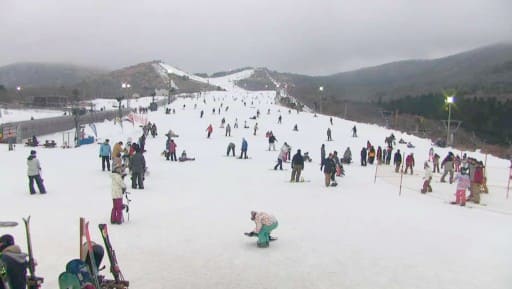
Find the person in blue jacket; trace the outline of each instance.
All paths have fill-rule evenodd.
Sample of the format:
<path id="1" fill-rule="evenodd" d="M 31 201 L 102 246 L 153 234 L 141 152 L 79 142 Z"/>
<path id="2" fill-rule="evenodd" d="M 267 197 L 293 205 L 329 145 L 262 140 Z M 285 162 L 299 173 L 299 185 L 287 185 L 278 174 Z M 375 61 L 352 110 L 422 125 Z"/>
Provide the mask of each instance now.
<path id="1" fill-rule="evenodd" d="M 110 165 L 111 153 L 112 153 L 110 144 L 109 143 L 109 139 L 106 139 L 104 143 L 100 145 L 99 157 L 102 159 L 102 170 L 105 171 L 105 166 L 106 166 L 108 171 L 110 171 Z"/>
<path id="2" fill-rule="evenodd" d="M 247 156 L 247 154 L 248 144 L 245 138 L 243 138 L 241 146 L 241 154 L 239 158 L 241 159 L 243 157 L 245 159 L 249 158 Z"/>

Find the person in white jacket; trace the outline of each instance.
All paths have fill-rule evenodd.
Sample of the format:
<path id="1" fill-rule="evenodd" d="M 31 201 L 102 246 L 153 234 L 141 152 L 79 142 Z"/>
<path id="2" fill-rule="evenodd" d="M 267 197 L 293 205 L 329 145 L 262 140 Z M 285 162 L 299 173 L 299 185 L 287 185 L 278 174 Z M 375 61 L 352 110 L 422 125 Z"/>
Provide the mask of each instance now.
<path id="1" fill-rule="evenodd" d="M 41 194 L 46 194 L 46 190 L 44 184 L 43 185 L 43 180 L 40 175 L 41 168 L 39 160 L 36 157 L 36 152 L 35 150 L 31 150 L 30 155 L 27 159 L 27 173 L 29 180 L 29 186 L 30 194 L 36 194 L 36 192 L 33 185 L 35 181 Z"/>
<path id="2" fill-rule="evenodd" d="M 115 167 L 111 175 L 112 181 L 112 191 L 113 207 L 111 213 L 111 224 L 121 224 L 123 221 L 123 200 L 122 202 L 123 194 L 126 190 L 126 186 L 124 182 L 124 175 L 125 177 L 123 166 Z"/>
<path id="3" fill-rule="evenodd" d="M 421 193 L 426 194 L 424 193 L 431 192 L 432 192 L 432 188 L 430 184 L 433 176 L 433 173 L 429 166 L 428 162 L 425 162 L 424 165 L 424 171 L 425 169 L 424 176 L 424 180 L 423 187 L 421 191 Z"/>

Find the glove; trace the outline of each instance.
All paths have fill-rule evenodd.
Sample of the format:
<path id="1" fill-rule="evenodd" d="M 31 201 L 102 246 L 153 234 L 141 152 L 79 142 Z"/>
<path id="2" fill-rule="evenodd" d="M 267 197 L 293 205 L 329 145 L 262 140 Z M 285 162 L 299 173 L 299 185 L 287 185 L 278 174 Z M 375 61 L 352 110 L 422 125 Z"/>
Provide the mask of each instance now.
<path id="1" fill-rule="evenodd" d="M 248 236 L 252 237 L 258 235 L 256 233 L 251 231 L 251 232 L 247 233 L 243 233 L 247 236 Z"/>

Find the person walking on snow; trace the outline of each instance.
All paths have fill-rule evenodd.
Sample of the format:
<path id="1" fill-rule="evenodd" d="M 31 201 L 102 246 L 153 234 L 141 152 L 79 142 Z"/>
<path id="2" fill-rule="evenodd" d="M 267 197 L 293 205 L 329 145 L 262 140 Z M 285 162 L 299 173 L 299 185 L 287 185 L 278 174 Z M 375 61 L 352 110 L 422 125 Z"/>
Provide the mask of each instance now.
<path id="1" fill-rule="evenodd" d="M 354 126 L 352 129 L 352 137 L 357 137 L 357 129 L 355 125 Z"/>
<path id="2" fill-rule="evenodd" d="M 244 234 L 250 236 L 258 236 L 257 246 L 260 248 L 265 248 L 269 247 L 269 243 L 272 239 L 270 235 L 273 230 L 278 227 L 278 222 L 274 216 L 264 212 L 251 211 L 251 220 L 255 222 L 256 226 L 251 232 Z"/>
<path id="3" fill-rule="evenodd" d="M 126 186 L 124 182 L 124 170 L 122 166 L 120 167 L 114 167 L 112 171 L 111 177 L 112 181 L 112 190 L 111 190 L 113 202 L 113 207 L 111 213 L 111 224 L 121 224 L 123 221 L 123 203 L 122 198 L 124 193 L 126 189 Z"/>
<path id="4" fill-rule="evenodd" d="M 327 141 L 332 141 L 331 130 L 329 127 L 327 130 Z"/>
<path id="5" fill-rule="evenodd" d="M 144 189 L 143 181 L 144 179 L 144 174 L 146 166 L 145 158 L 144 157 L 140 149 L 141 148 L 136 148 L 135 153 L 132 158 L 130 162 L 130 169 L 131 173 L 132 187 L 133 189 L 137 189 L 137 185 L 139 189 Z"/>
<path id="6" fill-rule="evenodd" d="M 469 175 L 469 169 L 465 167 L 461 168 L 461 172 L 456 174 L 455 180 L 457 181 L 456 196 L 456 200 L 451 202 L 451 204 L 458 204 L 462 206 L 465 206 L 466 200 L 466 189 L 470 188 L 471 180 L 470 182 Z"/>
<path id="7" fill-rule="evenodd" d="M 274 151 L 276 150 L 275 147 L 275 143 L 277 140 L 273 133 L 271 132 L 270 131 L 268 142 L 269 142 L 269 146 L 268 150 L 270 151 L 272 147 L 273 152 Z"/>
<path id="8" fill-rule="evenodd" d="M 291 164 L 292 169 L 291 178 L 290 182 L 299 182 L 300 180 L 301 171 L 304 169 L 304 160 L 300 149 L 298 149 L 296 154 L 293 156 Z"/>
<path id="9" fill-rule="evenodd" d="M 397 173 L 399 172 L 402 161 L 402 157 L 399 148 L 395 154 L 394 153 L 394 158 L 393 163 L 395 166 L 395 172 Z"/>
<path id="10" fill-rule="evenodd" d="M 284 159 L 285 159 L 288 152 L 288 147 L 285 145 L 287 144 L 283 144 L 280 151 L 278 155 L 278 163 L 274 166 L 274 170 L 277 170 L 278 166 L 281 171 L 282 169 L 282 164 Z"/>
<path id="11" fill-rule="evenodd" d="M 110 165 L 111 153 L 112 153 L 110 144 L 109 143 L 109 139 L 107 139 L 100 145 L 99 156 L 102 161 L 102 170 L 105 171 L 105 164 L 106 166 L 108 171 L 110 171 Z"/>
<path id="12" fill-rule="evenodd" d="M 253 136 L 254 134 L 255 136 L 258 129 L 258 123 L 255 123 L 254 128 Z"/>
<path id="13" fill-rule="evenodd" d="M 242 157 L 245 159 L 249 158 L 247 156 L 248 143 L 245 138 L 242 139 L 241 150 L 241 154 L 239 158 L 242 159 Z"/>
<path id="14" fill-rule="evenodd" d="M 406 157 L 405 164 L 406 164 L 406 168 L 404 174 L 407 174 L 409 167 L 411 171 L 411 176 L 413 173 L 413 168 L 415 164 L 415 162 L 414 158 L 413 153 L 411 153 Z"/>
<path id="15" fill-rule="evenodd" d="M 211 134 L 213 130 L 213 128 L 211 124 L 207 127 L 206 132 L 207 130 L 207 138 L 210 138 Z"/>
<path id="16" fill-rule="evenodd" d="M 444 172 L 442 176 L 440 181 L 444 183 L 445 182 L 445 178 L 449 173 L 449 181 L 450 185 L 453 181 L 454 169 L 454 156 L 452 152 L 449 152 L 448 154 L 442 162 L 441 164 L 441 168 L 444 168 Z"/>
<path id="17" fill-rule="evenodd" d="M 361 166 L 366 166 L 367 164 L 367 149 L 364 147 L 363 147 L 360 154 L 361 156 Z"/>
<path id="18" fill-rule="evenodd" d="M 331 177 L 333 173 L 334 171 L 335 173 L 335 163 L 333 159 L 333 154 L 331 153 L 329 153 L 328 157 L 325 159 L 323 172 L 324 172 L 325 179 L 325 183 L 326 187 L 329 187 L 331 183 Z"/>
<path id="19" fill-rule="evenodd" d="M 43 179 L 42 179 L 40 174 L 41 170 L 41 166 L 39 161 L 36 157 L 36 152 L 35 150 L 31 150 L 30 155 L 27 160 L 27 173 L 29 180 L 29 190 L 32 195 L 36 193 L 36 192 L 33 185 L 35 181 L 39 190 L 40 194 L 45 194 L 46 190 L 43 183 Z"/>

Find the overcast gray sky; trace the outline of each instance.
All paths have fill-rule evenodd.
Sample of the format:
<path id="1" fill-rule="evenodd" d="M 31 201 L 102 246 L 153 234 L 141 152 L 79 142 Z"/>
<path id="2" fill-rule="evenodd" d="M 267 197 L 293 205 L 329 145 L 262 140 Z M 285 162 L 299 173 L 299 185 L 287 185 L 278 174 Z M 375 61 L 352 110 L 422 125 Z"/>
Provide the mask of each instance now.
<path id="1" fill-rule="evenodd" d="M 113 69 L 142 62 L 159 59 L 190 72 L 212 72 L 247 66 L 264 66 L 280 71 L 318 75 L 333 73 L 410 58 L 434 58 L 498 42 L 512 42 L 512 0 L 265 0 L 9 0 L 0 0 L 0 66 L 21 61 L 55 62 L 69 62 Z"/>

